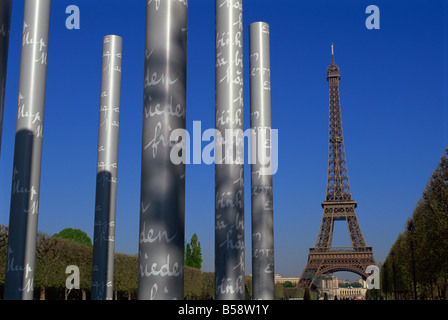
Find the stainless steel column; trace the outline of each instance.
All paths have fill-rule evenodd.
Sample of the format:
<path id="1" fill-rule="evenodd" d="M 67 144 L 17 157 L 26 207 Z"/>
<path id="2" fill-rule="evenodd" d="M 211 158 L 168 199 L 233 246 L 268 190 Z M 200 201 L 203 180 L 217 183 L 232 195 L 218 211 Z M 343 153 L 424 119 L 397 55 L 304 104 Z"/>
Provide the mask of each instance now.
<path id="1" fill-rule="evenodd" d="M 187 1 L 163 1 L 147 1 L 146 16 L 146 40 L 145 53 L 142 157 L 139 252 L 138 300 L 152 299 L 184 299 L 184 256 L 185 202 L 185 161 L 178 163 L 171 158 L 171 152 L 180 139 L 172 139 L 171 135 L 175 129 L 185 133 L 186 115 L 186 65 L 187 43 Z"/>
<path id="2" fill-rule="evenodd" d="M 49 29 L 50 11 L 50 0 L 25 0 L 19 87 L 15 145 L 14 155 L 12 187 L 7 262 L 5 282 L 5 299 L 32 299 L 34 287 L 35 258 L 39 203 L 44 114 Z"/>
<path id="3" fill-rule="evenodd" d="M 252 153 L 251 177 L 252 243 L 252 266 L 253 300 L 274 300 L 274 248 L 273 225 L 273 197 L 272 170 L 269 170 L 267 165 L 270 159 L 266 156 L 267 152 L 271 153 L 271 111 L 270 66 L 269 25 L 263 22 L 250 23 L 250 89 L 251 127 L 257 139 L 251 143 L 256 152 Z"/>
<path id="4" fill-rule="evenodd" d="M 113 278 L 114 274 L 115 230 L 117 183 L 118 146 L 121 84 L 122 52 L 122 38 L 115 35 L 108 35 L 103 38 L 102 64 L 98 147 L 98 154 L 96 188 L 93 261 L 92 278 L 92 300 L 113 300 Z"/>
<path id="5" fill-rule="evenodd" d="M 223 159 L 218 159 L 216 150 L 215 151 L 215 298 L 221 300 L 237 300 L 245 298 L 245 285 L 244 281 L 245 269 L 244 210 L 244 159 L 243 116 L 243 24 L 242 0 L 215 0 L 216 33 L 215 52 L 215 117 L 216 128 L 222 139 L 215 137 L 215 149 L 223 149 L 222 150 Z"/>
<path id="6" fill-rule="evenodd" d="M 12 4 L 12 0 L 0 0 L 0 156 L 1 154 L 2 133 L 3 123 L 4 105 L 6 84 L 7 66 L 8 57 L 9 41 L 10 27 Z"/>

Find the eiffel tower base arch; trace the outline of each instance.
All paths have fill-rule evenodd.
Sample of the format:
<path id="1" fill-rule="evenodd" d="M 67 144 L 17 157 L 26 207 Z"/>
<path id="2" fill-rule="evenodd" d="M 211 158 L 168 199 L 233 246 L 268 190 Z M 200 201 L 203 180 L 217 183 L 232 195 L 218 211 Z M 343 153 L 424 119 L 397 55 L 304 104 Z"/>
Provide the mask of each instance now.
<path id="1" fill-rule="evenodd" d="M 355 273 L 361 276 L 365 280 L 370 275 L 366 273 L 366 268 L 374 263 L 372 247 L 342 248 L 337 248 L 335 247 L 330 249 L 316 248 L 310 248 L 307 264 L 300 278 L 298 285 L 299 288 L 306 288 L 315 289 L 316 285 L 314 282 L 317 277 L 324 274 L 342 271 L 347 271 Z"/>

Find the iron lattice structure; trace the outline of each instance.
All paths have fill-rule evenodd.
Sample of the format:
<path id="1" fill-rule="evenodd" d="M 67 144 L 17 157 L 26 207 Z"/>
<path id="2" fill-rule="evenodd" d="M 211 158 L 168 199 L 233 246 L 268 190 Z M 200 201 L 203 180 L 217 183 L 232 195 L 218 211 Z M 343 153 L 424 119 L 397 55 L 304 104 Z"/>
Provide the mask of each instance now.
<path id="1" fill-rule="evenodd" d="M 304 288 L 313 286 L 313 280 L 320 275 L 340 271 L 349 271 L 359 274 L 362 278 L 367 279 L 366 267 L 373 264 L 373 254 L 372 247 L 367 247 L 359 225 L 355 211 L 358 202 L 352 200 L 349 182 L 343 135 L 342 121 L 339 91 L 339 82 L 341 78 L 339 68 L 334 62 L 333 43 L 332 46 L 331 64 L 327 70 L 327 79 L 329 83 L 329 148 L 327 184 L 325 201 L 321 205 L 323 209 L 322 221 L 316 243 L 314 248 L 310 248 L 307 264 L 300 279 L 298 286 Z M 336 248 L 331 246 L 333 237 L 334 221 L 345 220 L 347 224 L 352 246 L 345 248 Z"/>

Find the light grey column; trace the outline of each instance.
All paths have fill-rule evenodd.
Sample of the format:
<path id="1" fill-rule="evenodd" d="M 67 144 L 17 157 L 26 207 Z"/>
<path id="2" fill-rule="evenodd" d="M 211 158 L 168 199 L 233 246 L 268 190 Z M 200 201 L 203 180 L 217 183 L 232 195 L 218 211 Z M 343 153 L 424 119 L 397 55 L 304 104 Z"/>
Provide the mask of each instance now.
<path id="1" fill-rule="evenodd" d="M 140 215 L 138 300 L 167 300 L 184 298 L 184 241 L 185 219 L 185 164 L 186 156 L 185 143 L 187 138 L 185 129 L 186 119 L 186 76 L 187 34 L 187 1 L 147 1 L 146 16 L 146 37 L 144 75 L 144 95 Z"/>
<path id="2" fill-rule="evenodd" d="M 95 218 L 94 227 L 94 244 L 92 270 L 92 300 L 113 300 L 113 287 L 115 240 L 115 227 L 116 207 L 118 150 L 120 103 L 122 56 L 122 38 L 115 35 L 106 35 L 103 39 L 100 109 L 98 146 L 97 177 L 96 182 Z"/>
<path id="3" fill-rule="evenodd" d="M 5 284 L 5 299 L 32 299 L 34 288 L 35 261 L 40 189 L 40 183 L 44 114 L 49 28 L 50 12 L 50 0 L 26 0 L 25 3 L 18 100 L 12 186 L 7 262 Z"/>
<path id="4" fill-rule="evenodd" d="M 217 131 L 221 136 L 215 136 L 215 299 L 220 300 L 240 300 L 245 298 L 245 286 L 244 282 L 245 270 L 244 210 L 244 154 L 243 121 L 243 24 L 242 0 L 215 0 L 216 33 L 215 52 L 215 110 L 216 114 L 215 122 Z M 222 153 L 221 160 L 216 156 Z M 216 152 L 217 148 L 222 152 Z"/>
<path id="5" fill-rule="evenodd" d="M 249 28 L 250 44 L 250 102 L 251 128 L 256 138 L 250 146 L 257 152 L 252 152 L 251 163 L 251 186 L 252 262 L 253 300 L 274 300 L 274 248 L 273 225 L 273 195 L 272 174 L 267 165 L 271 159 L 265 155 L 271 152 L 271 106 L 270 69 L 269 24 L 262 22 L 251 23 Z"/>
<path id="6" fill-rule="evenodd" d="M 9 41 L 10 27 L 12 4 L 12 0 L 0 0 L 0 155 L 1 153 L 2 133 L 3 123 L 4 105 L 6 84 L 7 66 L 8 57 Z"/>

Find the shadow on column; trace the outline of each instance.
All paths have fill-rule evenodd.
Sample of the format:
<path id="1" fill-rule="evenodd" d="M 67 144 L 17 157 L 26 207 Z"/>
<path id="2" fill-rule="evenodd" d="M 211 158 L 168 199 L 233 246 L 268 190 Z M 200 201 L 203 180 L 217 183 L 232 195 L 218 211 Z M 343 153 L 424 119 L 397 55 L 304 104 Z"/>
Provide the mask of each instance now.
<path id="1" fill-rule="evenodd" d="M 28 230 L 28 220 L 29 198 L 35 191 L 31 184 L 31 173 L 33 142 L 33 132 L 28 130 L 22 130 L 16 133 L 14 153 L 14 158 L 12 184 L 10 210 L 9 228 L 7 250 L 7 262 L 5 278 L 5 300 L 22 300 L 22 293 L 26 287 L 24 271 L 27 262 L 25 258 L 26 254 L 26 241 Z"/>
<path id="2" fill-rule="evenodd" d="M 108 269 L 109 234 L 109 226 L 111 191 L 111 173 L 106 171 L 102 171 L 97 174 L 96 187 L 95 212 L 94 231 L 94 239 L 92 281 L 92 300 L 105 300 L 106 298 L 107 275 Z"/>

